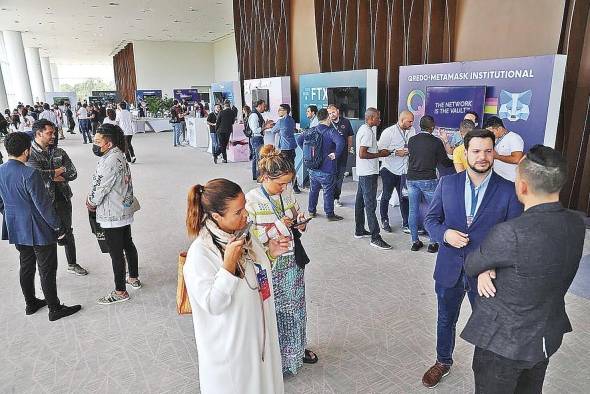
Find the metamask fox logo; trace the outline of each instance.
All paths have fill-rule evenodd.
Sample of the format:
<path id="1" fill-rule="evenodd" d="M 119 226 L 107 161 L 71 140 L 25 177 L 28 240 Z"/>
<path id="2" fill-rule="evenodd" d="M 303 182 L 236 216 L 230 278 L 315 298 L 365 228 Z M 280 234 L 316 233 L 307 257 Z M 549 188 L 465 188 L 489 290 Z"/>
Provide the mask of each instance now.
<path id="1" fill-rule="evenodd" d="M 528 90 L 520 93 L 513 93 L 503 90 L 502 89 L 500 96 L 500 102 L 499 117 L 513 122 L 518 120 L 522 120 L 526 121 L 528 119 L 530 112 L 529 107 L 532 94 L 532 90 Z"/>

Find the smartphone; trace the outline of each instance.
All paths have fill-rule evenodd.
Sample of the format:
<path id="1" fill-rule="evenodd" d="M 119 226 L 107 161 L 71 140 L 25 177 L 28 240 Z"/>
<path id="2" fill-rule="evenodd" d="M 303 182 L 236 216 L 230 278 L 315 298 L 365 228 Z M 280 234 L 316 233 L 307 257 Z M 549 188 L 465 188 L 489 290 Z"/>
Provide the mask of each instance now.
<path id="1" fill-rule="evenodd" d="M 308 223 L 312 218 L 313 217 L 310 217 L 298 222 L 293 223 L 291 227 L 297 227 L 304 224 Z"/>
<path id="2" fill-rule="evenodd" d="M 244 237 L 248 236 L 250 229 L 253 223 L 250 221 L 248 221 L 245 227 L 234 234 L 235 235 L 235 239 L 237 240 Z"/>

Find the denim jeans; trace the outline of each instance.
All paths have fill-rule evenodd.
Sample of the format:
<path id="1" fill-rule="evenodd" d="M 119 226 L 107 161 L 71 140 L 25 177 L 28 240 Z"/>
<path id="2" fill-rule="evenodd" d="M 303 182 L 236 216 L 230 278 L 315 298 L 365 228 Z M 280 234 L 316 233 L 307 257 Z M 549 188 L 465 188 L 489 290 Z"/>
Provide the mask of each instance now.
<path id="1" fill-rule="evenodd" d="M 214 132 L 210 132 L 210 135 L 212 147 L 212 152 L 213 156 L 217 156 L 218 144 L 217 134 Z"/>
<path id="2" fill-rule="evenodd" d="M 174 146 L 180 145 L 181 143 L 182 127 L 181 123 L 171 123 L 173 131 L 174 142 Z"/>
<path id="3" fill-rule="evenodd" d="M 320 190 L 323 189 L 323 202 L 324 211 L 328 217 L 329 216 L 334 215 L 334 196 L 335 178 L 333 174 L 329 174 L 318 170 L 309 170 L 310 182 L 310 188 L 308 204 L 308 210 L 311 214 L 316 212 L 317 204 Z"/>
<path id="4" fill-rule="evenodd" d="M 90 125 L 90 120 L 88 119 L 80 119 L 79 122 L 79 128 L 81 133 L 83 137 L 84 143 L 91 143 L 93 142 L 93 138 L 91 134 Z"/>
<path id="5" fill-rule="evenodd" d="M 347 145 L 345 143 L 345 150 L 340 157 L 336 158 L 336 166 L 337 168 L 335 176 L 335 182 L 334 199 L 339 201 L 341 194 L 344 177 L 346 170 L 348 159 L 348 151 L 346 148 Z"/>
<path id="6" fill-rule="evenodd" d="M 259 159 L 259 153 L 261 148 L 264 144 L 264 137 L 260 136 L 254 136 L 251 138 L 252 154 L 252 179 L 257 181 L 258 175 L 258 171 L 257 166 Z"/>
<path id="7" fill-rule="evenodd" d="M 394 189 L 396 189 L 400 204 L 400 208 L 402 219 L 402 227 L 408 227 L 409 203 L 408 197 L 402 195 L 402 176 L 394 174 L 384 167 L 382 167 L 380 171 L 381 179 L 382 177 L 383 189 L 380 204 L 380 213 L 382 224 L 385 220 L 389 220 L 388 214 L 389 208 L 389 203 Z"/>
<path id="8" fill-rule="evenodd" d="M 356 234 L 362 234 L 365 230 L 365 212 L 372 240 L 380 239 L 380 229 L 376 216 L 377 200 L 376 200 L 378 180 L 378 176 L 376 173 L 375 175 L 359 176 L 358 186 L 355 205 L 355 230 Z"/>
<path id="9" fill-rule="evenodd" d="M 435 290 L 437 297 L 438 308 L 437 327 L 437 361 L 446 365 L 452 365 L 453 361 L 452 356 L 455 344 L 456 327 L 462 303 L 466 292 L 473 310 L 476 294 L 476 289 L 470 289 L 466 276 L 463 271 L 454 287 L 447 288 L 435 283 Z"/>
<path id="10" fill-rule="evenodd" d="M 437 178 L 430 180 L 407 180 L 408 195 L 409 201 L 409 217 L 408 219 L 413 243 L 419 240 L 418 233 L 418 227 L 422 225 L 418 223 L 420 214 L 420 204 L 423 197 L 427 204 L 431 204 L 438 182 Z"/>

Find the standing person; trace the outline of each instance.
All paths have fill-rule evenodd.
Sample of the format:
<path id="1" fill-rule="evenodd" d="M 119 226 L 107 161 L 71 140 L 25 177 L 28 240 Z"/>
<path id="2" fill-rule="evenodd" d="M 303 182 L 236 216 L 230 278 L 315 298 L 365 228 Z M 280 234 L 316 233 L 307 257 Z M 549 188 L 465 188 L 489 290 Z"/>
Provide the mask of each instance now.
<path id="1" fill-rule="evenodd" d="M 286 104 L 280 104 L 278 111 L 279 118 L 270 131 L 274 134 L 279 134 L 279 139 L 278 148 L 292 163 L 295 169 L 295 157 L 296 155 L 295 150 L 297 146 L 294 135 L 296 124 L 294 120 L 290 115 L 290 105 Z M 296 177 L 293 178 L 293 191 L 297 194 L 301 193 L 298 186 Z"/>
<path id="2" fill-rule="evenodd" d="M 53 107 L 53 111 L 55 115 L 56 119 L 56 124 L 55 122 L 56 130 L 59 135 L 59 139 L 65 139 L 65 137 L 63 131 L 63 114 L 61 110 L 59 108 L 57 104 L 56 103 Z"/>
<path id="3" fill-rule="evenodd" d="M 169 123 L 171 124 L 173 131 L 174 143 L 174 147 L 183 145 L 181 141 L 182 135 L 182 126 L 180 118 L 178 112 L 179 111 L 178 106 L 173 106 L 170 110 L 170 118 Z"/>
<path id="4" fill-rule="evenodd" d="M 494 167 L 496 172 L 501 176 L 513 182 L 516 180 L 516 169 L 517 165 L 524 155 L 524 142 L 520 135 L 510 131 L 505 128 L 502 120 L 495 116 L 491 116 L 485 123 L 485 128 L 493 132 L 496 136 L 495 157 Z"/>
<path id="5" fill-rule="evenodd" d="M 75 134 L 74 130 L 75 126 L 75 123 L 73 111 L 71 110 L 71 106 L 68 102 L 65 107 L 65 112 L 68 124 L 68 132 L 71 134 Z"/>
<path id="6" fill-rule="evenodd" d="M 464 141 L 467 151 L 468 167 L 466 171 L 441 178 L 425 220 L 425 225 L 432 239 L 441 245 L 434 270 L 435 290 L 438 304 L 436 362 L 423 376 L 422 383 L 429 388 L 435 387 L 450 371 L 453 361 L 456 326 L 464 297 L 466 293 L 473 309 L 476 295 L 476 279 L 467 273 L 464 267 L 466 256 L 479 248 L 482 242 L 495 225 L 521 215 L 522 206 L 518 201 L 512 183 L 495 174 L 492 169 L 494 152 L 494 135 L 487 130 L 477 129 L 466 134 Z"/>
<path id="7" fill-rule="evenodd" d="M 92 103 L 89 107 L 89 116 L 91 127 L 92 135 L 94 136 L 99 125 L 99 114 L 98 105 L 92 105 Z"/>
<path id="8" fill-rule="evenodd" d="M 217 115 L 216 126 L 215 130 L 217 135 L 218 143 L 218 149 L 214 155 L 214 162 L 217 163 L 217 157 L 220 153 L 223 159 L 223 163 L 227 163 L 227 149 L 229 142 L 230 137 L 233 130 L 233 126 L 235 118 L 234 113 L 230 107 L 229 102 L 226 102 L 222 111 Z"/>
<path id="9" fill-rule="evenodd" d="M 64 246 L 68 267 L 67 272 L 81 276 L 87 275 L 88 271 L 77 264 L 75 241 L 72 226 L 72 206 L 71 201 L 72 193 L 69 183 L 77 178 L 77 170 L 67 154 L 63 149 L 57 147 L 55 132 L 55 126 L 47 118 L 35 122 L 33 126 L 34 139 L 31 146 L 29 159 L 27 165 L 39 171 L 53 206 L 66 236 L 58 244 Z"/>
<path id="10" fill-rule="evenodd" d="M 45 103 L 44 105 L 43 103 L 43 111 L 40 113 L 39 118 L 40 120 L 43 119 L 49 120 L 51 122 L 55 125 L 57 124 L 57 117 L 55 113 L 50 107 L 49 103 Z"/>
<path id="11" fill-rule="evenodd" d="M 192 310 L 199 362 L 199 374 L 200 390 L 203 394 L 225 394 L 242 393 L 279 394 L 284 392 L 274 298 L 276 293 L 273 282 L 270 278 L 271 264 L 269 259 L 274 259 L 288 249 L 288 243 L 284 240 L 270 240 L 267 253 L 256 237 L 251 236 L 250 232 L 236 238 L 237 233 L 247 228 L 248 213 L 245 208 L 246 201 L 240 186 L 226 179 L 213 179 L 203 186 L 195 185 L 189 190 L 186 224 L 189 235 L 197 237 L 188 250 L 183 270 L 185 282 Z"/>
<path id="12" fill-rule="evenodd" d="M 2 137 L 6 136 L 9 132 L 8 130 L 9 128 L 9 124 L 7 119 L 1 114 L 0 115 L 0 136 Z"/>
<path id="13" fill-rule="evenodd" d="M 33 124 L 36 120 L 31 116 L 26 108 L 22 108 L 21 111 L 21 117 L 19 127 L 19 131 L 25 132 L 32 136 L 32 128 Z"/>
<path id="14" fill-rule="evenodd" d="M 9 132 L 16 132 L 21 131 L 21 119 L 19 115 L 17 114 L 15 114 L 11 116 L 11 121 L 9 125 Z"/>
<path id="15" fill-rule="evenodd" d="M 467 160 L 465 147 L 463 143 L 464 138 L 467 133 L 475 128 L 475 123 L 468 119 L 464 119 L 460 124 L 459 133 L 461 140 L 460 144 L 453 149 L 453 162 L 456 172 L 458 173 L 466 170 L 469 166 Z"/>
<path id="16" fill-rule="evenodd" d="M 319 133 L 319 138 L 321 138 L 321 148 L 319 164 L 317 168 L 308 167 L 310 179 L 310 190 L 308 202 L 308 211 L 313 218 L 317 213 L 317 204 L 320 190 L 323 190 L 324 211 L 329 221 L 341 221 L 343 217 L 335 214 L 334 209 L 334 200 L 333 196 L 335 184 L 335 175 L 337 167 L 336 163 L 336 159 L 341 153 L 345 146 L 340 136 L 332 126 L 326 109 L 322 109 L 318 111 L 317 116 L 319 123 L 316 127 L 309 129 L 297 136 L 297 143 L 304 150 L 304 142 L 306 138 L 310 139 L 312 133 Z M 304 160 L 305 158 L 305 149 L 304 151 Z"/>
<path id="17" fill-rule="evenodd" d="M 253 156 L 253 150 L 251 140 L 252 135 L 248 123 L 248 119 L 250 115 L 252 112 L 251 108 L 247 105 L 242 106 L 242 122 L 244 126 L 244 135 L 248 138 L 249 154 L 249 160 L 252 160 Z"/>
<path id="18" fill-rule="evenodd" d="M 209 127 L 211 144 L 211 149 L 213 158 L 215 163 L 217 163 L 217 159 L 218 141 L 217 135 L 215 131 L 216 123 L 218 114 L 221 112 L 221 105 L 216 104 L 213 111 L 211 111 L 207 117 L 206 122 Z"/>
<path id="19" fill-rule="evenodd" d="M 421 132 L 409 139 L 408 144 L 409 160 L 407 178 L 407 183 L 409 203 L 409 219 L 408 217 L 412 240 L 411 251 L 418 251 L 424 246 L 418 235 L 419 220 L 420 214 L 420 205 L 423 198 L 430 205 L 438 183 L 436 172 L 437 165 L 441 165 L 445 167 L 451 167 L 453 164 L 447 155 L 447 153 L 442 141 L 432 134 L 435 127 L 435 123 L 433 117 L 429 115 L 424 115 L 420 121 L 420 126 Z M 431 238 L 428 247 L 428 253 L 436 253 L 438 250 L 438 244 Z"/>
<path id="20" fill-rule="evenodd" d="M 102 123 L 104 124 L 108 124 L 117 125 L 116 118 L 116 112 L 114 109 L 110 108 L 106 110 L 106 112 L 107 116 L 104 119 Z"/>
<path id="21" fill-rule="evenodd" d="M 382 179 L 383 187 L 380 204 L 380 210 L 381 222 L 383 230 L 387 232 L 393 232 L 389 220 L 389 203 L 394 189 L 396 189 L 400 205 L 400 210 L 402 218 L 402 229 L 404 232 L 409 231 L 408 219 L 409 215 L 409 204 L 405 180 L 408 169 L 408 140 L 416 134 L 413 127 L 414 115 L 408 111 L 402 111 L 399 115 L 397 124 L 384 129 L 378 142 L 379 150 L 386 149 L 392 154 L 381 159 L 382 165 L 380 173 Z M 402 191 L 406 188 L 406 196 Z"/>
<path id="22" fill-rule="evenodd" d="M 252 180 L 258 180 L 258 162 L 260 158 L 260 150 L 264 144 L 264 131 L 272 126 L 272 121 L 265 122 L 262 114 L 265 110 L 266 104 L 264 100 L 258 100 L 255 104 L 255 106 L 248 118 L 248 126 L 252 134 L 251 141 L 253 154 L 252 161 Z"/>
<path id="23" fill-rule="evenodd" d="M 103 297 L 99 298 L 97 302 L 104 305 L 127 301 L 130 297 L 126 289 L 127 283 L 134 289 L 139 289 L 142 285 L 138 277 L 138 254 L 132 239 L 131 230 L 135 212 L 139 209 L 139 205 L 134 195 L 130 169 L 123 153 L 125 146 L 125 137 L 120 127 L 115 125 L 105 124 L 98 128 L 97 133 L 94 138 L 93 151 L 100 159 L 92 179 L 92 186 L 86 204 L 90 211 L 96 211 L 96 220 L 104 230 L 105 237 L 112 263 L 115 285 L 115 290 Z M 126 280 L 125 261 L 130 275 Z"/>
<path id="24" fill-rule="evenodd" d="M 47 304 L 49 308 L 49 320 L 54 321 L 73 314 L 81 309 L 80 305 L 69 306 L 61 305 L 57 293 L 56 281 L 57 261 L 57 233 L 62 240 L 64 235 L 39 172 L 25 165 L 30 154 L 31 144 L 30 137 L 25 133 L 16 132 L 7 136 L 4 144 L 10 159 L 0 166 L 0 212 L 3 216 L 2 240 L 8 240 L 10 244 L 14 244 L 20 255 L 20 282 L 26 305 L 26 315 L 32 315 Z M 37 267 L 45 299 L 38 299 L 35 294 L 35 274 Z"/>
<path id="25" fill-rule="evenodd" d="M 332 104 L 327 109 L 333 126 L 340 135 L 347 148 L 342 152 L 341 156 L 337 158 L 337 165 L 336 182 L 334 196 L 335 201 L 334 205 L 338 208 L 343 206 L 340 199 L 344 177 L 346 171 L 349 153 L 354 153 L 353 148 L 353 139 L 354 133 L 350 121 L 344 117 L 341 117 L 339 108 Z"/>
<path id="26" fill-rule="evenodd" d="M 555 149 L 536 144 L 526 155 L 517 168 L 515 189 L 519 200 L 525 205 L 525 212 L 519 217 L 496 226 L 487 236 L 481 246 L 468 256 L 465 266 L 468 275 L 478 276 L 478 291 L 481 296 L 461 336 L 465 340 L 475 345 L 473 368 L 475 380 L 475 393 L 541 393 L 544 379 L 550 358 L 561 346 L 564 334 L 573 330 L 566 312 L 564 298 L 577 272 L 582 254 L 585 235 L 585 224 L 577 213 L 565 209 L 559 202 L 560 191 L 567 180 L 567 162 Z"/>
<path id="27" fill-rule="evenodd" d="M 78 122 L 81 135 L 82 133 L 84 144 L 92 142 L 91 128 L 90 124 L 90 120 L 88 117 L 88 107 L 86 103 L 83 103 L 79 108 L 77 112 Z"/>
<path id="28" fill-rule="evenodd" d="M 117 115 L 116 120 L 118 125 L 122 130 L 124 134 L 125 142 L 125 155 L 128 162 L 135 163 L 136 159 L 133 146 L 132 145 L 132 138 L 134 134 L 134 131 L 131 113 L 127 108 L 127 103 L 123 101 L 119 104 L 120 111 Z"/>
<path id="29" fill-rule="evenodd" d="M 309 120 L 309 128 L 312 128 L 317 126 L 320 122 L 318 118 L 317 117 L 318 109 L 316 105 L 311 105 L 307 107 L 306 112 L 306 116 Z"/>
<path id="30" fill-rule="evenodd" d="M 370 107 L 365 111 L 365 122 L 359 129 L 356 134 L 357 160 L 356 165 L 358 178 L 359 178 L 355 204 L 355 232 L 354 237 L 358 239 L 367 237 L 371 237 L 370 245 L 383 250 L 391 249 L 391 246 L 382 239 L 376 215 L 377 202 L 376 200 L 377 194 L 379 167 L 379 158 L 389 156 L 390 152 L 387 149 L 379 150 L 377 140 L 375 128 L 381 123 L 380 113 L 377 109 Z M 370 231 L 365 230 L 365 212 L 367 220 Z"/>
<path id="31" fill-rule="evenodd" d="M 306 349 L 306 316 L 304 266 L 300 266 L 294 253 L 295 237 L 301 237 L 300 230 L 305 232 L 305 225 L 293 228 L 294 223 L 304 220 L 305 216 L 300 210 L 290 185 L 294 176 L 294 169 L 291 160 L 271 145 L 265 145 L 260 152 L 259 170 L 261 185 L 246 194 L 246 208 L 254 225 L 253 233 L 265 247 L 269 248 L 272 240 L 281 240 L 287 237 L 291 240 L 289 251 L 273 259 L 272 264 L 272 281 L 274 290 L 280 348 L 281 350 L 283 374 L 296 374 L 304 363 L 317 363 L 318 357 L 311 351 Z"/>

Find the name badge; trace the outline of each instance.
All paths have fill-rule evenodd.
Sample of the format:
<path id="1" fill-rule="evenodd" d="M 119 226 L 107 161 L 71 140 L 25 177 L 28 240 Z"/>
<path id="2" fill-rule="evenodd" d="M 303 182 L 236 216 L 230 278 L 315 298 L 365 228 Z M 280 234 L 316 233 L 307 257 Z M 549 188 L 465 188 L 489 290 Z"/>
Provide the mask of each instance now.
<path id="1" fill-rule="evenodd" d="M 263 301 L 264 301 L 269 298 L 271 293 L 270 290 L 270 286 L 268 281 L 267 272 L 265 269 L 260 269 L 258 273 L 256 274 L 259 287 L 259 291 L 261 295 Z"/>

